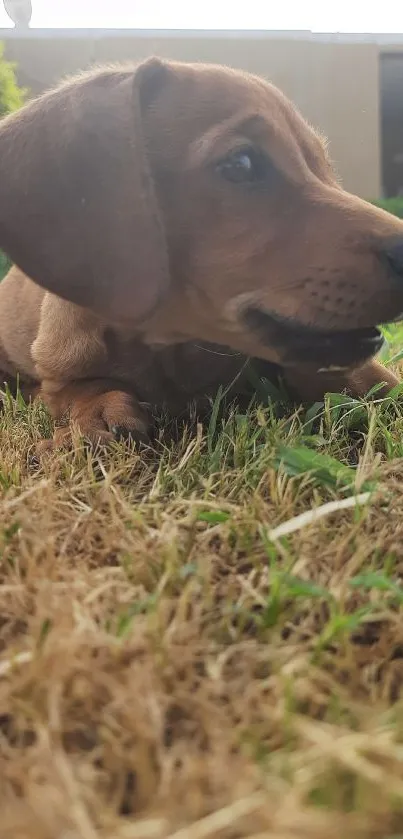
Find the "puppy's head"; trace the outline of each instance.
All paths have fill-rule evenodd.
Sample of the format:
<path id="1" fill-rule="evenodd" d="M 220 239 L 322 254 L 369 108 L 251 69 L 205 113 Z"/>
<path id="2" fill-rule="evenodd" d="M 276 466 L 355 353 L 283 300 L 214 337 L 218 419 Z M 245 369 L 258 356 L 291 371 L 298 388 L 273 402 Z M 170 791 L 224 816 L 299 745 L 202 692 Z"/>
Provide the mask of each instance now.
<path id="1" fill-rule="evenodd" d="M 375 353 L 382 343 L 375 325 L 398 317 L 403 310 L 403 223 L 340 189 L 323 143 L 280 92 L 260 79 L 220 67 L 178 64 L 151 59 L 134 70 L 105 70 L 86 75 L 37 100 L 0 125 L 0 243 L 27 274 L 54 293 L 99 312 L 109 320 L 143 330 L 146 340 L 165 342 L 196 339 L 215 342 L 286 365 L 305 362 L 323 367 L 356 365 Z"/>

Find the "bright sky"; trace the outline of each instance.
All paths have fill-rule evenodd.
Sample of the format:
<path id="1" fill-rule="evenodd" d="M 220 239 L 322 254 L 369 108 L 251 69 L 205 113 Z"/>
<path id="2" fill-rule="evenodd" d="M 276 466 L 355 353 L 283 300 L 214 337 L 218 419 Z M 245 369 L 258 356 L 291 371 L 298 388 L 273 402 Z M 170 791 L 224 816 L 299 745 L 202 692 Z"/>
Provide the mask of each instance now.
<path id="1" fill-rule="evenodd" d="M 276 30 L 297 29 L 308 29 L 321 32 L 403 33 L 403 3 L 399 0 L 347 0 L 283 0 L 279 3 L 268 0 L 249 0 L 245 2 L 232 0 L 133 0 L 33 0 L 32 27 L 102 28 L 239 29 L 272 29 Z M 0 28 L 12 25 L 0 1 Z"/>

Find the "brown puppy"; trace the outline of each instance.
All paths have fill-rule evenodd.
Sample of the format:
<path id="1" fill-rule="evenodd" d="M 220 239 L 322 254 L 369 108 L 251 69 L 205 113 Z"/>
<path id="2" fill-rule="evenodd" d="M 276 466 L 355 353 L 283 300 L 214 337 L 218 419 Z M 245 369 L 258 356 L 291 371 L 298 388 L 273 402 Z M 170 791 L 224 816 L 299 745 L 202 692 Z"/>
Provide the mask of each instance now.
<path id="1" fill-rule="evenodd" d="M 315 399 L 328 389 L 344 389 L 359 395 L 380 381 L 390 389 L 398 380 L 372 359 L 382 343 L 375 325 L 398 317 L 403 310 L 403 223 L 342 190 L 326 153 L 324 143 L 280 92 L 261 79 L 218 66 L 190 65 L 151 59 L 136 68 L 106 69 L 82 75 L 30 104 L 0 125 L 0 244 L 17 264 L 0 286 L 0 368 L 4 379 L 17 374 L 34 392 L 39 388 L 57 421 L 68 415 L 90 439 L 109 439 L 119 429 L 144 433 L 149 422 L 142 403 L 181 412 L 190 399 L 202 400 L 234 381 L 234 392 L 241 390 L 248 356 L 273 362 L 301 398 Z"/>

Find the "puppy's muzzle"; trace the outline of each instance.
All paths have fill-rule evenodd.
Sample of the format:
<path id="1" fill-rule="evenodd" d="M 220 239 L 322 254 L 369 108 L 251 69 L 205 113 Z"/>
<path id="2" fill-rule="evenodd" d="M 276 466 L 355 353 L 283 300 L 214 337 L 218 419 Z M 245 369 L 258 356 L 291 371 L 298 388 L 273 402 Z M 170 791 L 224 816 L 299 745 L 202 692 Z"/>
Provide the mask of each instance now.
<path id="1" fill-rule="evenodd" d="M 376 327 L 363 329 L 329 332 L 317 330 L 291 319 L 284 318 L 272 312 L 267 312 L 255 307 L 249 307 L 243 311 L 243 320 L 248 329 L 252 331 L 265 346 L 281 348 L 282 363 L 287 364 L 303 363 L 310 364 L 317 364 L 324 369 L 332 366 L 347 367 L 364 361 L 376 354 L 382 348 L 383 338 L 380 332 Z"/>
<path id="2" fill-rule="evenodd" d="M 304 324 L 293 318 L 287 318 L 260 306 L 251 304 L 244 307 L 241 316 L 242 322 L 258 339 L 266 347 L 275 347 L 280 351 L 283 364 L 318 364 L 318 369 L 332 367 L 347 368 L 365 362 L 379 352 L 383 343 L 383 338 L 376 324 L 394 320 L 400 320 L 403 316 L 403 239 L 399 237 L 383 241 L 380 247 L 375 248 L 379 269 L 378 287 L 384 299 L 374 317 L 374 305 L 368 301 L 368 327 L 344 330 L 323 330 L 312 325 Z M 365 311 L 366 299 L 361 302 L 361 311 Z"/>

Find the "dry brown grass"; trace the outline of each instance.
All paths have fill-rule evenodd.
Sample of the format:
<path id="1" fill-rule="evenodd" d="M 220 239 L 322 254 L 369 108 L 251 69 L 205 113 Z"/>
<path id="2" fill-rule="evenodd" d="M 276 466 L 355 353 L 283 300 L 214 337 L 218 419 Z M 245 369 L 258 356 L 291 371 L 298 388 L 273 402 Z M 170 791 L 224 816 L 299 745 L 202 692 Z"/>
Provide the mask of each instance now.
<path id="1" fill-rule="evenodd" d="M 216 418 L 205 432 L 185 433 L 176 445 L 140 455 L 118 446 L 112 453 L 55 455 L 39 467 L 32 455 L 32 445 L 47 421 L 40 408 L 28 409 L 7 399 L 1 426 L 0 470 L 0 839 L 227 839 L 269 837 L 273 839 L 385 839 L 403 833 L 403 591 L 399 588 L 403 570 L 403 411 L 390 405 L 340 407 L 330 401 L 315 428 L 301 415 L 279 420 L 261 409 L 220 424 Z M 368 504 L 334 513 L 278 541 L 269 540 L 271 527 L 319 504 L 354 493 L 354 488 L 371 492 Z M 311 445 L 350 468 L 351 485 L 332 462 L 309 474 L 286 460 Z"/>

